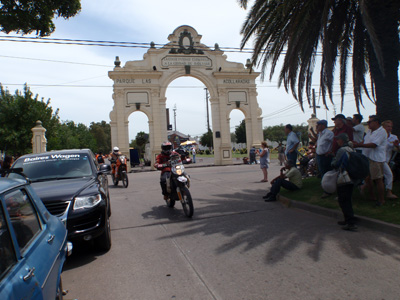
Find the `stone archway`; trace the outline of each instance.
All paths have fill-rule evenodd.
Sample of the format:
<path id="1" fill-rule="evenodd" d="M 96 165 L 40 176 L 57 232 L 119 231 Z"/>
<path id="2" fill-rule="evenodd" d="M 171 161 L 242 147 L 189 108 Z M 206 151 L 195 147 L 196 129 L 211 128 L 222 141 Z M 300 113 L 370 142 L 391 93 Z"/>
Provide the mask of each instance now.
<path id="1" fill-rule="evenodd" d="M 240 63 L 229 62 L 226 55 L 219 48 L 218 44 L 212 49 L 201 43 L 201 37 L 194 28 L 187 26 L 180 26 L 168 37 L 169 43 L 160 48 L 155 48 L 152 42 L 150 48 L 141 61 L 128 61 L 122 68 L 118 57 L 116 58 L 114 70 L 109 72 L 109 77 L 114 81 L 113 90 L 114 107 L 110 114 L 111 126 L 112 146 L 118 145 L 124 154 L 129 154 L 129 143 L 128 120 L 130 114 L 135 111 L 143 111 L 149 118 L 150 144 L 153 166 L 156 156 L 160 151 L 160 144 L 167 139 L 166 96 L 167 87 L 175 79 L 185 76 L 191 76 L 201 81 L 209 89 L 212 115 L 212 121 L 214 148 L 214 159 L 216 165 L 226 165 L 232 163 L 229 121 L 230 112 L 234 109 L 239 109 L 244 113 L 246 122 L 247 147 L 260 147 L 263 138 L 262 125 L 262 110 L 258 105 L 255 79 L 260 75 Z"/>

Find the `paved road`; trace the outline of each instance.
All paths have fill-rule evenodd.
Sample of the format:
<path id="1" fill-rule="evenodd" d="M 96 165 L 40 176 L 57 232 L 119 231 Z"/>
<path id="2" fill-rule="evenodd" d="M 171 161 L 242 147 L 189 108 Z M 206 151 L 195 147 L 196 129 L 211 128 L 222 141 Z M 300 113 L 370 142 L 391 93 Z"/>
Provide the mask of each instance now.
<path id="1" fill-rule="evenodd" d="M 81 300 L 120 299 L 281 299 L 400 299 L 400 238 L 360 228 L 358 233 L 346 232 L 337 227 L 335 220 L 299 210 L 285 208 L 279 203 L 264 203 L 261 198 L 269 184 L 259 182 L 262 174 L 258 166 L 241 165 L 224 167 L 196 168 L 189 170 L 192 180 L 192 194 L 195 200 L 195 215 L 191 221 L 184 217 L 181 207 L 172 210 L 167 208 L 161 199 L 157 172 L 129 174 L 130 184 L 128 188 L 110 188 L 112 203 L 112 235 L 113 247 L 107 254 L 95 253 L 88 247 L 76 246 L 72 257 L 68 259 L 63 275 L 65 288 L 70 291 L 67 297 Z M 279 168 L 274 163 L 269 172 L 276 176 Z"/>

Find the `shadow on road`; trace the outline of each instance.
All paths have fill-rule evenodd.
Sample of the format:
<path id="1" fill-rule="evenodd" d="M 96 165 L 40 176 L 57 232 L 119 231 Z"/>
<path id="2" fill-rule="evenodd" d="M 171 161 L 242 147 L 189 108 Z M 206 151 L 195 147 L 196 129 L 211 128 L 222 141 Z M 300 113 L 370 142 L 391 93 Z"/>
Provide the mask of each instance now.
<path id="1" fill-rule="evenodd" d="M 280 202 L 266 203 L 261 199 L 262 192 L 258 190 L 244 190 L 240 193 L 212 195 L 215 199 L 199 199 L 195 201 L 195 215 L 192 222 L 183 224 L 181 232 L 169 235 L 161 239 L 177 238 L 194 234 L 203 236 L 220 235 L 228 237 L 228 239 L 221 239 L 221 243 L 215 250 L 217 254 L 222 254 L 235 249 L 246 252 L 254 248 L 262 246 L 266 249 L 265 264 L 275 264 L 282 261 L 294 251 L 305 251 L 305 255 L 318 262 L 324 250 L 324 244 L 333 241 L 336 245 L 338 250 L 350 257 L 357 259 L 368 259 L 368 251 L 390 256 L 400 262 L 400 240 L 396 237 L 369 231 L 359 227 L 359 232 L 345 232 L 336 224 L 336 220 L 299 210 L 283 208 Z M 143 217 L 160 219 L 165 218 L 174 219 L 171 214 L 164 214 L 161 207 L 143 215 Z M 196 209 L 196 203 L 202 203 Z"/>
<path id="2" fill-rule="evenodd" d="M 104 252 L 96 250 L 93 244 L 89 242 L 84 242 L 80 243 L 74 243 L 73 246 L 73 251 L 71 256 L 67 258 L 66 262 L 64 266 L 64 270 L 69 270 L 77 268 L 90 263 L 94 261 L 100 256 L 101 256 L 107 253 L 105 252 Z"/>

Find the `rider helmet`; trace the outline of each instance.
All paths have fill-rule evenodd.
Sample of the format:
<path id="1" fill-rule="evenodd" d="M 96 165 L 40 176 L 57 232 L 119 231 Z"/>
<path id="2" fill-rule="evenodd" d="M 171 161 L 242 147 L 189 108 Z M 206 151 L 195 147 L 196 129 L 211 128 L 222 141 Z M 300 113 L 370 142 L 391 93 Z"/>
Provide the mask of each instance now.
<path id="1" fill-rule="evenodd" d="M 119 152 L 119 148 L 118 147 L 114 147 L 113 149 L 113 153 L 116 154 Z"/>
<path id="2" fill-rule="evenodd" d="M 166 155 L 170 155 L 172 151 L 172 143 L 167 141 L 168 142 L 163 142 L 161 146 L 162 152 L 162 154 Z"/>

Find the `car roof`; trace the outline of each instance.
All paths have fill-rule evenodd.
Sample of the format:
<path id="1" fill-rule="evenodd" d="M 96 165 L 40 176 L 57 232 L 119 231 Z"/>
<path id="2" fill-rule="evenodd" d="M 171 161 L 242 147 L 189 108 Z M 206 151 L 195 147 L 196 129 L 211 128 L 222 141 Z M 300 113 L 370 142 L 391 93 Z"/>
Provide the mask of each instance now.
<path id="1" fill-rule="evenodd" d="M 14 179 L 1 177 L 0 180 L 0 193 L 3 193 L 9 190 L 17 187 L 22 186 L 27 184 L 27 181 L 22 179 Z"/>
<path id="2" fill-rule="evenodd" d="M 91 153 L 91 150 L 89 149 L 69 149 L 65 150 L 58 150 L 45 152 L 41 153 L 33 154 L 27 154 L 20 157 L 19 159 L 22 158 L 42 156 L 51 155 L 70 154 L 87 154 Z"/>

